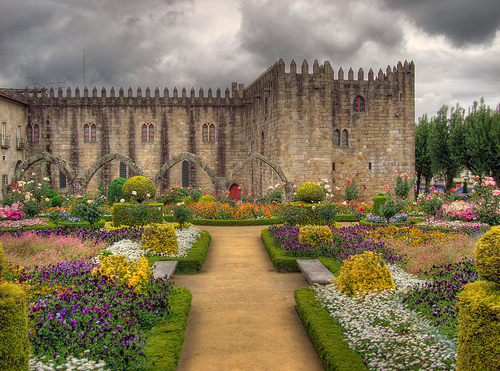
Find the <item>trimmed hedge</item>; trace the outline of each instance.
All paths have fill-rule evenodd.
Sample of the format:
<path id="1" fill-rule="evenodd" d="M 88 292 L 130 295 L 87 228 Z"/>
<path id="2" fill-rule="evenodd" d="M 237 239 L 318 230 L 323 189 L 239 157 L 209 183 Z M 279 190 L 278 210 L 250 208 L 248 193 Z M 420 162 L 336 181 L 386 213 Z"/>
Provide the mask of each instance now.
<path id="1" fill-rule="evenodd" d="M 191 219 L 190 223 L 197 225 L 222 226 L 245 226 L 262 225 L 266 225 L 279 224 L 283 222 L 280 218 L 274 217 L 275 218 L 259 219 L 233 220 L 225 220 L 203 219 L 197 219 L 195 218 Z"/>
<path id="2" fill-rule="evenodd" d="M 186 288 L 174 288 L 170 295 L 169 301 L 172 313 L 169 317 L 167 322 L 160 325 L 152 329 L 150 336 L 147 340 L 145 348 L 145 352 L 149 369 L 161 371 L 175 371 L 178 363 L 181 357 L 181 351 L 183 343 L 185 339 L 185 331 L 188 315 L 191 309 L 192 295 L 190 291 Z"/>
<path id="3" fill-rule="evenodd" d="M 368 370 L 360 355 L 350 349 L 341 329 L 329 315 L 328 311 L 320 305 L 316 298 L 315 292 L 308 287 L 298 289 L 294 292 L 298 315 L 327 371 L 334 370 Z"/>
<path id="4" fill-rule="evenodd" d="M 335 221 L 340 222 L 358 222 L 358 221 L 354 215 L 355 214 L 342 214 L 340 215 L 336 215 L 335 217 Z"/>
<path id="5" fill-rule="evenodd" d="M 402 226 L 412 224 L 416 224 L 418 223 L 414 220 L 411 220 L 411 219 L 405 222 L 397 223 L 388 223 L 390 224 L 384 223 L 374 223 L 370 222 L 365 219 L 363 219 L 359 221 L 359 224 L 365 226 L 385 226 L 389 225 L 394 226 Z"/>
<path id="6" fill-rule="evenodd" d="M 294 272 L 301 272 L 297 264 L 297 259 L 316 259 L 314 258 L 307 258 L 290 256 L 286 255 L 283 249 L 274 243 L 272 233 L 267 229 L 263 229 L 261 232 L 261 238 L 276 270 L 281 273 Z M 328 269 L 334 274 L 338 274 L 340 267 L 340 263 L 333 258 L 321 257 L 316 258 Z"/>
<path id="7" fill-rule="evenodd" d="M 177 257 L 151 256 L 146 257 L 151 267 L 156 261 L 171 261 L 175 260 L 178 261 L 176 269 L 176 273 L 193 274 L 197 274 L 202 268 L 206 259 L 211 239 L 211 235 L 206 231 L 203 230 L 198 240 L 194 243 L 192 248 L 188 251 L 187 256 L 183 258 Z"/>

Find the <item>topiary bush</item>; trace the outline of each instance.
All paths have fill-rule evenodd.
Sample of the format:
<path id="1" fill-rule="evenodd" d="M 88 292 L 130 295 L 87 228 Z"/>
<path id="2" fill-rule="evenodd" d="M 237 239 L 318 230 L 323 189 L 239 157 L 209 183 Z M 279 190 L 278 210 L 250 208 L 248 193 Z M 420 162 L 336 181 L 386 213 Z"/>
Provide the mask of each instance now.
<path id="1" fill-rule="evenodd" d="M 64 200 L 62 196 L 57 195 L 51 198 L 51 207 L 59 207 L 63 205 L 63 202 Z"/>
<path id="2" fill-rule="evenodd" d="M 368 293 L 375 292 L 380 292 L 389 289 L 396 289 L 390 272 L 380 256 L 376 253 L 372 251 L 366 251 L 362 254 L 352 256 L 346 260 L 340 270 L 340 274 L 333 281 L 343 293 L 351 297 L 355 297 L 362 296 Z"/>
<path id="3" fill-rule="evenodd" d="M 308 203 L 316 202 L 320 202 L 324 200 L 325 196 L 325 192 L 323 188 L 319 184 L 312 182 L 305 182 L 297 189 L 296 196 L 297 200 Z"/>
<path id="4" fill-rule="evenodd" d="M 156 187 L 153 181 L 147 177 L 141 176 L 135 176 L 130 178 L 124 183 L 122 187 L 122 191 L 125 197 L 129 198 L 134 197 L 139 203 L 147 199 L 152 198 L 156 195 Z"/>
<path id="5" fill-rule="evenodd" d="M 118 177 L 120 178 L 115 178 L 110 184 L 108 188 L 108 192 L 107 197 L 108 201 L 112 202 L 116 202 L 121 200 L 122 199 L 128 200 L 125 196 L 122 191 L 122 188 L 127 179 L 122 177 Z"/>
<path id="6" fill-rule="evenodd" d="M 198 202 L 215 202 L 216 200 L 213 196 L 209 195 L 204 195 L 199 198 Z"/>
<path id="7" fill-rule="evenodd" d="M 313 246 L 316 246 L 321 243 L 326 241 L 333 242 L 332 233 L 331 229 L 327 226 L 311 225 L 306 225 L 299 228 L 299 243 L 307 243 Z"/>
<path id="8" fill-rule="evenodd" d="M 379 194 L 375 196 L 374 196 L 373 200 L 372 211 L 373 214 L 381 216 L 380 215 L 379 210 L 381 205 L 385 204 L 388 198 L 389 197 L 383 194 Z"/>
<path id="9" fill-rule="evenodd" d="M 485 279 L 500 284 L 500 226 L 493 227 L 482 236 L 480 240 L 476 243 L 476 247 L 474 251 L 475 261 L 475 268 L 479 275 Z"/>
<path id="10" fill-rule="evenodd" d="M 47 189 L 45 192 L 45 196 L 48 198 L 52 198 L 58 195 L 58 191 L 54 189 Z"/>

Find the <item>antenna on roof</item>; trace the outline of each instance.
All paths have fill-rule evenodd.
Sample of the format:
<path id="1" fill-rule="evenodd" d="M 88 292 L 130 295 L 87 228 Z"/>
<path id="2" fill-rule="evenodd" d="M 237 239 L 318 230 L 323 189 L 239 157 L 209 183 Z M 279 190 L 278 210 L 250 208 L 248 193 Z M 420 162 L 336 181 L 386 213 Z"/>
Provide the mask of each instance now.
<path id="1" fill-rule="evenodd" d="M 32 85 L 33 85 L 33 87 L 38 89 L 39 87 L 40 89 L 40 85 L 38 81 L 33 77 L 28 77 L 28 80 L 30 80 L 33 82 L 27 86 Z"/>
<path id="2" fill-rule="evenodd" d="M 65 81 L 59 81 L 55 82 L 47 82 L 43 84 L 48 85 L 57 85 L 58 89 L 60 87 L 64 87 L 65 83 Z"/>

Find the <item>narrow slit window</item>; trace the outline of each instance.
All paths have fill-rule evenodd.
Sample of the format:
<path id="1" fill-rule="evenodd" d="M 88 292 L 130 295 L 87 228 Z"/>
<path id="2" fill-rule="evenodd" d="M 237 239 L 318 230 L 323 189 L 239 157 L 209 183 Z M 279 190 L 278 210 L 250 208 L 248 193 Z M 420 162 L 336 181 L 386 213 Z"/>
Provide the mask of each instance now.
<path id="1" fill-rule="evenodd" d="M 348 133 L 346 129 L 345 128 L 342 132 L 342 146 L 348 146 Z"/>
<path id="2" fill-rule="evenodd" d="M 206 124 L 204 124 L 202 128 L 202 141 L 204 142 L 208 142 L 208 125 Z"/>
<path id="3" fill-rule="evenodd" d="M 340 132 L 337 128 L 334 132 L 333 137 L 333 145 L 336 146 L 340 146 Z"/>
<path id="4" fill-rule="evenodd" d="M 90 142 L 90 126 L 87 124 L 85 124 L 84 127 L 84 142 Z"/>
<path id="5" fill-rule="evenodd" d="M 215 125 L 213 124 L 211 124 L 209 128 L 209 141 L 211 142 L 215 142 Z"/>
<path id="6" fill-rule="evenodd" d="M 34 127 L 33 141 L 35 142 L 39 142 L 39 137 L 40 133 L 39 132 L 39 128 L 38 124 L 35 124 Z"/>
<path id="7" fill-rule="evenodd" d="M 142 143 L 147 142 L 147 126 L 148 125 L 144 124 L 142 126 Z"/>
<path id="8" fill-rule="evenodd" d="M 96 142 L 97 133 L 96 126 L 97 125 L 93 124 L 91 126 L 91 142 Z"/>
<path id="9" fill-rule="evenodd" d="M 154 142 L 154 126 L 155 125 L 151 124 L 149 126 L 149 140 L 150 142 Z"/>
<path id="10" fill-rule="evenodd" d="M 34 141 L 33 140 L 33 128 L 31 124 L 28 124 L 26 130 L 27 141 L 30 142 Z"/>

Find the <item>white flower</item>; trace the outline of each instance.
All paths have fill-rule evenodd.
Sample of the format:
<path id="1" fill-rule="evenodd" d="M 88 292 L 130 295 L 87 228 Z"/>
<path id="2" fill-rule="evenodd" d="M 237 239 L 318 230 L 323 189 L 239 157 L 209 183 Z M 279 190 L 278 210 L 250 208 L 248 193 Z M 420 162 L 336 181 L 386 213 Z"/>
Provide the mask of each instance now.
<path id="1" fill-rule="evenodd" d="M 34 172 L 33 171 L 31 175 L 34 176 L 37 174 Z"/>
<path id="2" fill-rule="evenodd" d="M 45 198 L 45 201 L 48 202 L 51 200 L 49 198 Z"/>
<path id="3" fill-rule="evenodd" d="M 137 192 L 134 190 L 130 193 L 135 196 L 136 194 L 137 196 Z"/>
<path id="4" fill-rule="evenodd" d="M 51 180 L 47 177 L 43 177 L 43 181 L 49 182 Z"/>
<path id="5" fill-rule="evenodd" d="M 146 195 L 146 197 L 151 198 L 151 196 L 148 192 Z"/>
<path id="6" fill-rule="evenodd" d="M 121 200 L 120 198 L 120 203 L 124 203 L 125 201 L 126 200 L 122 198 Z"/>

